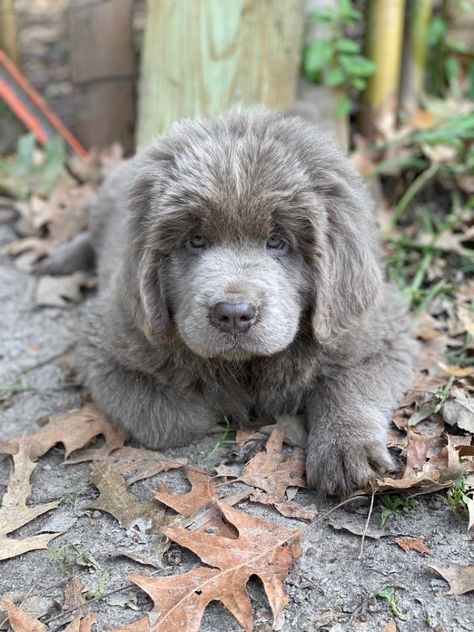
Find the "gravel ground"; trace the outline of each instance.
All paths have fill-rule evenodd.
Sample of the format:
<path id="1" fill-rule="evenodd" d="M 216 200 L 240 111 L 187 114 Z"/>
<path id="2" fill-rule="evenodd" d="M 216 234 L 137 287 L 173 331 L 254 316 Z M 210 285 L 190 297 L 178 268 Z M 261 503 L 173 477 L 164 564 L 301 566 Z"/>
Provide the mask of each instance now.
<path id="1" fill-rule="evenodd" d="M 401 632 L 474 630 L 472 595 L 447 595 L 448 584 L 429 568 L 429 563 L 443 566 L 474 563 L 472 536 L 466 533 L 466 520 L 455 516 L 439 496 L 419 496 L 410 513 L 388 519 L 385 535 L 378 539 L 367 538 L 360 560 L 361 537 L 335 527 L 354 523 L 363 528 L 368 510 L 368 503 L 337 510 L 330 517 L 306 527 L 302 537 L 302 556 L 292 568 L 286 583 L 289 600 L 279 630 L 291 632 L 322 630 L 394 630 L 384 626 L 392 619 Z M 37 428 L 37 419 L 58 411 L 66 410 L 79 404 L 81 392 L 70 380 L 80 315 L 86 304 L 66 310 L 35 307 L 34 298 L 36 280 L 4 258 L 0 260 L 0 400 L 0 440 Z M 117 554 L 134 546 L 133 534 L 121 527 L 109 516 L 86 508 L 98 494 L 88 483 L 88 466 L 84 464 L 63 467 L 61 450 L 53 450 L 41 460 L 33 475 L 32 503 L 42 503 L 61 498 L 65 500 L 58 509 L 37 519 L 17 532 L 17 537 L 45 531 L 65 531 L 49 545 L 52 551 L 71 543 L 93 555 L 108 572 L 106 596 L 90 603 L 90 607 L 98 616 L 95 630 L 109 630 L 137 619 L 152 605 L 145 594 L 127 582 L 127 574 L 153 571 Z M 0 564 L 0 596 L 5 594 L 47 623 L 50 630 L 60 630 L 73 616 L 62 614 L 63 592 L 68 576 L 59 559 L 49 552 L 36 551 Z M 219 603 L 213 603 L 206 612 L 202 625 L 202 632 L 232 632 L 242 629 Z M 208 437 L 184 449 L 170 450 L 168 454 L 188 458 L 191 463 L 208 469 L 222 459 L 222 452 L 213 460 L 205 460 L 216 440 Z M 250 580 L 249 588 L 254 607 L 254 629 L 261 632 L 271 630 L 271 616 L 264 594 L 257 580 Z M 132 492 L 149 500 L 160 479 L 177 491 L 185 491 L 187 484 L 181 471 L 175 471 L 135 484 Z M 422 537 L 433 552 L 428 557 L 413 551 L 404 552 L 394 541 L 400 535 Z M 246 503 L 240 506 L 257 516 L 300 528 L 303 523 L 283 518 L 270 508 Z M 184 550 L 178 565 L 170 566 L 166 558 L 162 574 L 186 572 L 198 559 Z M 404 620 L 395 616 L 384 599 L 375 595 L 386 586 L 395 586 L 396 604 Z M 96 586 L 99 574 L 78 566 L 75 571 L 88 589 Z M 3 487 L 9 478 L 10 458 L 0 456 L 0 481 Z M 0 245 L 14 238 L 12 231 L 5 225 L 0 227 Z M 296 499 L 304 504 L 313 504 L 311 491 L 300 491 Z M 370 524 L 380 525 L 380 510 L 376 507 Z M 7 390 L 13 387 L 16 392 L 9 396 Z M 124 586 L 131 586 L 119 592 L 112 592 Z"/>

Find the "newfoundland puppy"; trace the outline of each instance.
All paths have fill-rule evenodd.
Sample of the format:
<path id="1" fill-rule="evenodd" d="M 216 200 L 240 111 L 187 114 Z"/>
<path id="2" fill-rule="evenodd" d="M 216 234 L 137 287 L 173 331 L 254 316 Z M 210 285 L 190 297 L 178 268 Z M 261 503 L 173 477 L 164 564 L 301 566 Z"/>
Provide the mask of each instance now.
<path id="1" fill-rule="evenodd" d="M 226 415 L 238 424 L 268 423 L 281 414 L 302 414 L 308 429 L 307 480 L 322 495 L 344 495 L 364 486 L 377 474 L 394 467 L 385 443 L 391 414 L 410 383 L 414 351 L 402 302 L 383 281 L 372 204 L 351 164 L 322 132 L 301 119 L 254 108 L 213 120 L 182 121 L 116 170 L 105 182 L 92 212 L 90 230 L 99 272 L 99 295 L 92 308 L 80 342 L 80 371 L 96 405 L 124 430 L 150 449 L 183 445 L 203 435 Z"/>

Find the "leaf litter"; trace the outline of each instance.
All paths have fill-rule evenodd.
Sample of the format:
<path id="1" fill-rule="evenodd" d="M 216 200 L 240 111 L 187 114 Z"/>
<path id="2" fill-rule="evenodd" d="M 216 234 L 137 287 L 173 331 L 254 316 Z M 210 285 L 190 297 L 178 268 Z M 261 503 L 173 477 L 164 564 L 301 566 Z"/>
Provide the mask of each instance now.
<path id="1" fill-rule="evenodd" d="M 405 292 L 418 319 L 413 334 L 422 345 L 413 387 L 393 416 L 395 428 L 390 435 L 390 447 L 398 456 L 401 467 L 398 475 L 385 477 L 363 492 L 419 494 L 453 487 L 462 476 L 466 483 L 465 505 L 470 529 L 474 522 L 474 448 L 472 444 L 472 405 L 474 389 L 474 283 L 461 269 L 469 255 L 467 245 L 472 242 L 474 228 L 468 214 L 455 209 L 447 217 L 435 217 L 430 228 L 405 201 L 403 209 L 399 203 L 395 210 L 398 219 L 403 216 L 403 234 L 397 231 L 392 217 L 390 230 L 385 231 L 387 266 L 391 279 Z M 56 502 L 29 508 L 23 500 L 30 492 L 29 478 L 37 460 L 57 444 L 64 446 L 67 465 L 92 461 L 92 481 L 99 490 L 96 509 L 112 514 L 125 528 L 143 517 L 146 529 L 152 507 L 161 517 L 164 505 L 175 510 L 168 527 L 155 527 L 177 544 L 199 536 L 235 541 L 237 524 L 226 517 L 225 511 L 244 513 L 231 507 L 244 500 L 272 506 L 284 516 L 310 521 L 316 512 L 294 500 L 297 490 L 304 487 L 304 429 L 286 419 L 270 426 L 237 433 L 237 458 L 217 467 L 217 475 L 224 481 L 217 486 L 206 472 L 186 471 L 191 483 L 191 495 L 174 496 L 161 484 L 153 501 L 142 502 L 128 489 L 134 484 L 184 464 L 152 451 L 125 446 L 122 436 L 90 405 L 78 411 L 51 416 L 48 424 L 25 438 L 0 442 L 0 452 L 12 455 L 14 466 L 7 493 L 15 489 L 14 478 L 20 473 L 17 515 L 32 516 L 24 525 L 57 506 Z M 22 239 L 7 246 L 6 251 L 20 258 L 29 252 L 31 262 L 53 254 L 60 245 L 84 229 L 89 206 L 102 176 L 123 158 L 119 147 L 92 156 L 64 172 L 60 149 L 52 143 L 32 177 L 26 176 L 32 139 L 23 141 L 20 163 L 8 167 L 4 184 L 20 201 L 11 202 L 18 218 L 14 227 Z M 410 135 L 401 135 L 377 157 L 361 144 L 358 163 L 371 172 L 402 181 L 405 176 L 403 169 L 393 169 L 389 163 L 394 159 L 409 160 L 414 147 L 422 160 L 435 162 L 438 175 L 451 160 L 459 160 L 451 150 L 449 156 L 424 130 L 412 121 Z M 94 282 L 88 276 L 64 281 L 71 289 L 66 291 L 52 283 L 43 303 L 67 306 L 79 299 L 78 286 L 91 287 Z M 174 578 L 140 578 L 134 583 L 151 582 L 141 586 L 153 597 L 171 599 Z M 446 578 L 464 589 L 472 567 L 444 568 Z M 190 578 L 190 585 L 208 575 L 217 587 L 214 574 L 224 572 L 211 564 L 211 568 L 200 566 Z M 403 535 L 397 543 L 427 555 L 419 538 Z M 223 498 L 220 491 L 224 484 L 244 484 L 248 489 Z M 455 177 L 461 188 L 470 185 L 462 169 Z M 100 435 L 105 440 L 100 447 L 88 447 Z M 22 543 L 7 531 L 0 538 Z M 174 616 L 183 617 L 177 606 L 170 606 Z M 247 606 L 234 606 L 241 617 Z M 373 525 L 367 524 L 362 535 L 369 535 Z M 248 599 L 239 587 L 242 604 Z M 156 621 L 156 613 L 151 612 L 148 621 Z M 41 534 L 51 540 L 58 534 Z M 428 261 L 420 274 L 418 265 Z M 207 596 L 195 602 L 201 607 Z M 196 554 L 207 564 L 206 555 Z"/>

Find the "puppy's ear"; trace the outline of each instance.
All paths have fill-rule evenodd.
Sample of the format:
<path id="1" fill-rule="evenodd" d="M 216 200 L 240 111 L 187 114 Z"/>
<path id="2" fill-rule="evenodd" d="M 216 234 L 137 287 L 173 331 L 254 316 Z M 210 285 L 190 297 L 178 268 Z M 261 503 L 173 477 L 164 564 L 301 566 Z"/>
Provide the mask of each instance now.
<path id="1" fill-rule="evenodd" d="M 140 299 L 144 317 L 144 321 L 143 326 L 148 337 L 153 337 L 153 335 L 162 333 L 168 325 L 170 320 L 169 315 L 166 298 L 165 261 L 163 255 L 152 255 L 145 252 L 140 263 L 138 273 Z"/>
<path id="2" fill-rule="evenodd" d="M 170 320 L 166 297 L 166 257 L 157 251 L 156 245 L 160 243 L 161 236 L 156 221 L 160 214 L 160 209 L 156 202 L 163 193 L 164 184 L 169 178 L 169 171 L 173 164 L 173 155 L 162 148 L 160 142 L 156 141 L 135 159 L 135 176 L 129 192 L 129 205 L 130 209 L 129 226 L 131 240 L 130 247 L 131 267 L 136 271 L 131 280 L 136 286 L 132 289 L 138 297 L 139 309 L 141 313 L 142 327 L 149 338 L 161 333 L 168 325 Z"/>
<path id="3" fill-rule="evenodd" d="M 333 173 L 330 190 L 324 192 L 324 210 L 315 216 L 313 230 L 315 231 L 314 276 L 315 285 L 314 296 L 315 303 L 312 318 L 313 331 L 316 339 L 322 343 L 326 343 L 345 330 L 356 324 L 357 320 L 376 300 L 382 285 L 381 269 L 377 260 L 377 237 L 371 202 L 365 194 L 359 181 L 351 172 Z M 343 176 L 349 175 L 349 181 Z"/>

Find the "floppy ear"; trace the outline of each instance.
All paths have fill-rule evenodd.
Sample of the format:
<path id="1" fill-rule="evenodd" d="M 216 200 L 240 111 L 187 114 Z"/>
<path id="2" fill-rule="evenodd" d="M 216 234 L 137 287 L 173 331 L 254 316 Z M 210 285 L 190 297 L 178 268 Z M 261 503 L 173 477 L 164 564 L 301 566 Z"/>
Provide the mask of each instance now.
<path id="1" fill-rule="evenodd" d="M 316 339 L 322 343 L 326 343 L 356 323 L 358 318 L 375 302 L 382 284 L 381 270 L 377 258 L 377 235 L 370 201 L 366 196 L 358 180 L 349 173 L 333 174 L 331 191 L 326 190 L 324 194 L 324 208 L 313 220 L 315 251 L 313 259 L 315 288 L 314 292 L 315 302 L 312 318 L 313 331 Z M 345 175 L 349 175 L 349 181 L 346 180 Z"/>
<path id="2" fill-rule="evenodd" d="M 159 212 L 154 206 L 153 200 L 159 199 L 163 192 L 163 184 L 169 175 L 170 166 L 174 162 L 171 153 L 164 150 L 158 141 L 150 145 L 135 161 L 135 177 L 129 192 L 130 215 L 129 219 L 130 241 L 130 267 L 134 270 L 131 281 L 134 285 L 133 290 L 138 300 L 138 310 L 141 314 L 142 326 L 148 338 L 161 333 L 168 325 L 170 321 L 166 298 L 166 256 L 157 251 L 156 245 L 159 241 L 160 237 L 152 219 Z"/>
<path id="3" fill-rule="evenodd" d="M 166 298 L 165 265 L 165 257 L 160 254 L 156 254 L 152 255 L 146 252 L 142 257 L 138 270 L 139 293 L 141 305 L 144 317 L 143 327 L 148 337 L 164 332 L 170 321 Z"/>

